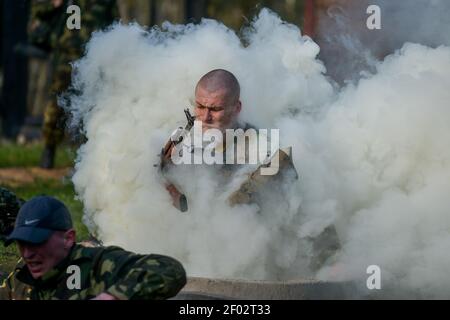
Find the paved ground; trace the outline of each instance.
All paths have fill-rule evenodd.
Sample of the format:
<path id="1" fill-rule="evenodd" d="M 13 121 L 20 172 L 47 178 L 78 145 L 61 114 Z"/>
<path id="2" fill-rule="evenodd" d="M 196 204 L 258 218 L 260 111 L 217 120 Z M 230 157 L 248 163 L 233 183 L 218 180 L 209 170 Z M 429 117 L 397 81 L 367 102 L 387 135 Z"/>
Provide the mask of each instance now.
<path id="1" fill-rule="evenodd" d="M 225 299 L 280 300 L 298 300 L 321 299 L 351 299 L 355 293 L 355 284 L 348 282 L 324 282 L 313 280 L 295 280 L 278 282 L 264 281 L 231 280 L 223 279 L 214 279 L 194 277 L 189 277 L 187 284 L 175 299 Z"/>

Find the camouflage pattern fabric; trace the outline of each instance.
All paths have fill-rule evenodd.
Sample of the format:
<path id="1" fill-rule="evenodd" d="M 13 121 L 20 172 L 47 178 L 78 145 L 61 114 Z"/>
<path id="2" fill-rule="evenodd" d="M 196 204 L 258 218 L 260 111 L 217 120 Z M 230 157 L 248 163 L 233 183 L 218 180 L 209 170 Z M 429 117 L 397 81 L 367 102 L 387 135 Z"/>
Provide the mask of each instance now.
<path id="1" fill-rule="evenodd" d="M 14 227 L 15 220 L 19 210 L 24 201 L 20 199 L 12 192 L 4 188 L 0 187 L 0 241 L 11 232 Z"/>
<path id="2" fill-rule="evenodd" d="M 120 299 L 165 299 L 175 296 L 186 283 L 186 274 L 182 265 L 176 260 L 166 256 L 153 254 L 149 255 L 138 255 L 113 246 L 90 248 L 76 244 L 68 257 L 52 270 L 48 272 L 41 278 L 37 280 L 33 279 L 25 265 L 21 262 L 0 288 L 0 299 L 58 300 L 84 300 L 94 298 L 101 293 L 108 293 Z M 67 285 L 68 279 L 71 275 L 66 272 L 69 265 L 77 265 L 80 269 L 81 289 L 69 289 Z"/>
<path id="3" fill-rule="evenodd" d="M 273 155 L 272 160 L 276 157 L 278 158 L 278 172 L 274 175 L 261 175 L 261 168 L 267 168 L 272 161 L 270 163 L 259 166 L 258 169 L 253 172 L 249 175 L 248 179 L 243 182 L 237 191 L 234 192 L 229 196 L 228 201 L 231 206 L 256 202 L 257 203 L 262 201 L 258 198 L 258 194 L 262 191 L 261 189 L 265 188 L 266 193 L 275 194 L 274 190 L 278 190 L 279 194 L 281 189 L 280 184 L 288 184 L 292 180 L 297 180 L 298 176 L 297 172 L 292 161 L 291 152 L 291 148 L 284 150 L 280 149 Z M 278 199 L 281 201 L 286 201 L 286 199 Z"/>
<path id="4" fill-rule="evenodd" d="M 32 44 L 53 54 L 52 63 L 54 69 L 51 88 L 52 99 L 46 106 L 44 114 L 43 135 L 46 146 L 54 146 L 61 142 L 64 136 L 64 113 L 57 103 L 57 95 L 66 90 L 70 85 L 72 69 L 70 63 L 78 59 L 82 56 L 86 42 L 90 39 L 92 32 L 109 26 L 118 16 L 118 11 L 115 0 L 87 0 L 69 1 L 65 0 L 61 6 L 56 8 L 48 1 L 35 1 L 32 6 L 32 20 L 36 25 L 30 36 Z M 80 6 L 81 16 L 81 26 L 80 30 L 75 29 L 71 30 L 66 27 L 66 22 L 70 15 L 66 13 L 66 8 L 71 4 Z"/>
<path id="5" fill-rule="evenodd" d="M 32 289 L 29 285 L 19 281 L 14 276 L 16 272 L 21 270 L 17 267 L 13 272 L 12 271 L 9 275 L 5 280 L 0 286 L 0 300 L 29 300 Z M 23 265 L 23 261 L 21 258 L 18 262 L 17 266 L 22 266 Z"/>

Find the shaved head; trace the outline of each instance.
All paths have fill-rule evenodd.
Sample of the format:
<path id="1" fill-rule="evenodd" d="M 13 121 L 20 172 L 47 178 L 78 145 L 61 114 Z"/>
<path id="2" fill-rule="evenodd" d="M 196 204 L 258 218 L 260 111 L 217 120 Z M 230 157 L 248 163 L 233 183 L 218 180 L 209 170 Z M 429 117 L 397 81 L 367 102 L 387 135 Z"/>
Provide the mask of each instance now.
<path id="1" fill-rule="evenodd" d="M 202 77 L 197 84 L 196 89 L 196 93 L 199 87 L 210 92 L 215 92 L 221 90 L 225 90 L 226 94 L 226 98 L 228 103 L 234 103 L 238 101 L 240 96 L 240 86 L 238 81 L 234 75 L 230 72 L 226 70 L 221 69 L 217 69 L 209 72 Z"/>
<path id="2" fill-rule="evenodd" d="M 235 127 L 237 123 L 237 117 L 241 110 L 241 101 L 239 100 L 240 92 L 240 87 L 237 79 L 231 72 L 221 69 L 216 69 L 205 74 L 199 81 L 195 89 L 195 110 L 196 119 L 202 121 L 202 125 L 203 131 L 213 128 L 223 131 L 229 128 Z"/>

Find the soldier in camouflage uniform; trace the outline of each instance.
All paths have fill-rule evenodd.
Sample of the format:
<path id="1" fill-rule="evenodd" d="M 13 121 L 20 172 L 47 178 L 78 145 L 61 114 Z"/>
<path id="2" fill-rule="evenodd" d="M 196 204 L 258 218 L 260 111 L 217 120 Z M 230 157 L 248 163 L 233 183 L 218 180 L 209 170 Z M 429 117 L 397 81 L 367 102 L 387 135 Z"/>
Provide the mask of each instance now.
<path id="1" fill-rule="evenodd" d="M 35 300 L 60 299 L 100 299 L 104 300 L 123 299 L 165 299 L 176 295 L 186 283 L 186 275 L 183 266 L 173 258 L 156 254 L 140 255 L 128 252 L 118 247 L 85 247 L 75 243 L 75 232 L 72 228 L 72 223 L 69 211 L 63 203 L 51 197 L 45 196 L 39 196 L 28 201 L 20 209 L 14 230 L 7 239 L 6 244 L 16 241 L 21 254 L 22 260 L 0 288 L 0 299 L 31 299 Z M 75 276 L 79 276 L 78 280 L 73 280 Z"/>
<path id="2" fill-rule="evenodd" d="M 33 29 L 30 38 L 33 45 L 52 54 L 53 74 L 51 88 L 51 100 L 45 108 L 44 122 L 42 130 L 45 146 L 41 161 L 41 168 L 53 168 L 56 148 L 64 136 L 64 113 L 57 103 L 57 95 L 65 91 L 70 84 L 72 69 L 70 63 L 82 57 L 85 43 L 89 40 L 92 32 L 109 26 L 118 16 L 118 11 L 115 0 L 78 0 L 74 1 L 64 0 L 54 0 L 52 1 L 34 1 L 32 8 Z M 66 27 L 66 21 L 70 16 L 66 12 L 68 5 L 78 5 L 81 13 L 81 28 L 71 30 Z"/>
<path id="3" fill-rule="evenodd" d="M 254 169 L 249 165 L 246 173 L 248 176 L 227 199 L 230 206 L 250 204 L 255 204 L 266 212 L 279 212 L 280 203 L 289 203 L 288 192 L 298 178 L 298 173 L 292 161 L 291 148 L 277 150 L 273 155 L 268 154 L 267 162 Z M 240 99 L 240 85 L 235 76 L 227 70 L 217 69 L 206 73 L 198 82 L 195 89 L 195 120 L 202 122 L 203 133 L 211 128 L 220 130 L 226 138 L 226 129 L 242 129 L 242 137 L 248 129 L 254 129 L 249 123 L 240 123 L 239 117 L 242 107 Z M 334 226 L 330 225 L 320 234 L 310 239 L 313 244 L 313 255 L 310 265 L 311 270 L 318 270 L 340 247 L 338 236 Z M 237 163 L 238 153 L 233 149 L 238 140 L 235 136 L 235 143 L 227 143 L 226 139 L 214 152 L 223 152 L 223 165 L 216 166 L 220 174 L 216 176 L 220 179 L 219 185 L 226 185 L 234 178 L 234 174 L 243 168 Z M 163 174 L 170 177 L 167 173 L 173 167 L 172 154 L 176 155 L 182 153 L 184 149 L 194 151 L 193 139 L 183 139 L 179 145 L 171 144 L 169 148 L 164 147 L 162 158 Z M 166 188 L 172 197 L 174 206 L 187 212 L 189 194 L 184 195 L 175 185 L 175 181 L 171 181 Z M 226 154 L 228 147 L 234 155 L 235 164 L 227 164 Z M 250 141 L 245 146 L 243 157 L 245 163 L 249 164 L 249 155 Z M 292 230 L 280 230 L 280 236 L 289 236 L 288 231 L 292 234 Z M 271 175 L 263 174 L 269 167 L 273 170 Z M 273 248 L 275 252 L 279 248 Z M 255 134 L 259 134 L 255 129 Z"/>

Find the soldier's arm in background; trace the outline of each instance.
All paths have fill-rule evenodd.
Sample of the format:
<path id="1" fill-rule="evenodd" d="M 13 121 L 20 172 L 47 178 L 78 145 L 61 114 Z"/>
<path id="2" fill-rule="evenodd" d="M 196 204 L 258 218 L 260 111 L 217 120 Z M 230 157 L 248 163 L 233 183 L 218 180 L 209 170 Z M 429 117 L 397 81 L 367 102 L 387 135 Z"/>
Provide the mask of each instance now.
<path id="1" fill-rule="evenodd" d="M 32 3 L 31 10 L 31 29 L 29 35 L 29 43 L 46 52 L 50 52 L 53 48 L 52 39 L 52 32 L 60 27 L 65 21 L 65 9 L 63 6 L 55 7 L 51 1 L 36 1 Z"/>
<path id="2" fill-rule="evenodd" d="M 103 279 L 107 279 L 110 285 L 106 287 L 105 293 L 109 294 L 119 299 L 166 299 L 174 296 L 183 288 L 186 283 L 186 273 L 181 263 L 171 257 L 153 254 L 149 255 L 141 255 L 128 252 L 117 247 L 111 247 L 102 255 L 99 270 L 95 273 Z"/>
<path id="3" fill-rule="evenodd" d="M 9 276 L 8 278 L 4 280 L 0 286 L 0 300 L 11 300 L 11 289 L 9 286 L 8 282 Z"/>
<path id="4" fill-rule="evenodd" d="M 30 300 L 30 294 L 31 288 L 27 285 L 19 281 L 15 278 L 16 270 L 9 274 L 7 278 L 0 284 L 0 300 Z M 20 259 L 18 264 L 22 263 Z"/>

